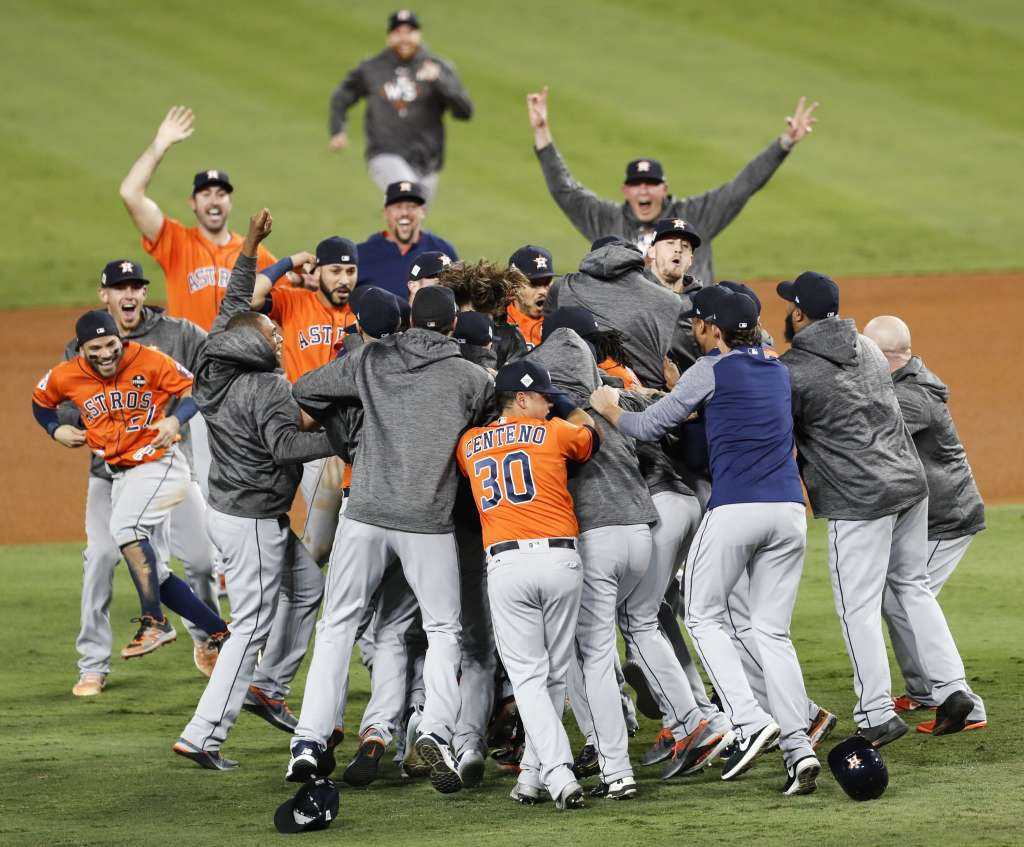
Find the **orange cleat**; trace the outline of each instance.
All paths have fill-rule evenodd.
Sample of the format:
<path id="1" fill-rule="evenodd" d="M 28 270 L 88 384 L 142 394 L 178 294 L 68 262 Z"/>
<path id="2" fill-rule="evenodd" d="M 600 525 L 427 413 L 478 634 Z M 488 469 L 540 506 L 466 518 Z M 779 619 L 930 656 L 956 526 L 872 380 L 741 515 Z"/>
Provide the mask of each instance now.
<path id="1" fill-rule="evenodd" d="M 980 721 L 968 721 L 961 731 L 981 730 L 987 728 L 987 719 Z M 932 734 L 935 726 L 935 719 L 919 723 L 916 728 L 917 732 L 925 734 Z"/>
<path id="2" fill-rule="evenodd" d="M 100 694 L 105 685 L 106 675 L 96 672 L 87 672 L 82 674 L 78 681 L 72 690 L 73 695 L 77 697 L 86 697 L 95 696 Z"/>
<path id="3" fill-rule="evenodd" d="M 139 628 L 133 639 L 121 650 L 122 659 L 128 659 L 142 656 L 154 651 L 160 647 L 176 640 L 176 633 L 169 621 L 166 617 L 158 620 L 149 615 L 143 615 L 139 618 L 135 618 L 131 620 L 139 622 Z"/>
<path id="4" fill-rule="evenodd" d="M 934 710 L 935 706 L 927 706 L 917 701 L 907 694 L 904 694 L 894 699 L 894 707 L 897 714 L 901 714 L 912 711 L 919 710 Z"/>

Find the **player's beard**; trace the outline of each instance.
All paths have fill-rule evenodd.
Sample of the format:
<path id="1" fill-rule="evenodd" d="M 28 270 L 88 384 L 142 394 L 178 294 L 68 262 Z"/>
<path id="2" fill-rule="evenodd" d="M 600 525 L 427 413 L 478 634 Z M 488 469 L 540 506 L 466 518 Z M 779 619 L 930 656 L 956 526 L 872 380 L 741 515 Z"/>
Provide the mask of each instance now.
<path id="1" fill-rule="evenodd" d="M 785 322 L 784 337 L 786 341 L 791 343 L 794 339 L 796 333 L 793 324 L 791 313 L 787 313 L 785 317 Z"/>
<path id="2" fill-rule="evenodd" d="M 351 290 L 344 285 L 340 285 L 332 289 L 327 288 L 321 281 L 320 286 L 321 292 L 327 301 L 333 306 L 337 308 L 341 308 L 347 305 Z"/>

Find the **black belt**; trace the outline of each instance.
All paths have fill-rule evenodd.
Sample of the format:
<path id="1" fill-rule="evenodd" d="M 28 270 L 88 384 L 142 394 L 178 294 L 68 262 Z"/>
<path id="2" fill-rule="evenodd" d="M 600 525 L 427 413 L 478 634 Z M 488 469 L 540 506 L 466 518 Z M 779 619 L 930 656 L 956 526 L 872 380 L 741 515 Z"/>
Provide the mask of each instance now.
<path id="1" fill-rule="evenodd" d="M 519 541 L 505 541 L 491 546 L 488 550 L 489 555 L 494 556 L 507 551 L 522 549 Z M 546 540 L 549 547 L 571 549 L 576 550 L 576 538 L 550 538 Z"/>

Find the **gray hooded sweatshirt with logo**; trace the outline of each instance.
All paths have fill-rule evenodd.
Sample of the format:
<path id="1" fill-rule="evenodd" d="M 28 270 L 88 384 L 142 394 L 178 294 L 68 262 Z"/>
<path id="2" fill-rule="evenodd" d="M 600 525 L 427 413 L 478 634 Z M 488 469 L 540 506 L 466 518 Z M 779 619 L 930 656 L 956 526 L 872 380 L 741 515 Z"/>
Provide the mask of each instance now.
<path id="1" fill-rule="evenodd" d="M 815 517 L 839 520 L 872 520 L 903 511 L 928 495 L 924 471 L 900 411 L 887 361 L 875 343 L 858 333 L 853 320 L 836 317 L 819 320 L 795 334 L 791 349 L 781 356 L 791 375 L 794 427 L 798 461 Z"/>
<path id="2" fill-rule="evenodd" d="M 444 533 L 453 531 L 452 511 L 457 487 L 457 469 L 454 457 L 459 437 L 467 428 L 485 423 L 495 415 L 493 380 L 483 368 L 462 358 L 460 348 L 453 339 L 427 329 L 414 328 L 367 345 L 302 376 L 294 385 L 294 397 L 302 408 L 319 421 L 326 422 L 338 407 L 362 406 L 363 419 L 353 457 L 351 488 L 346 517 L 383 528 L 422 533 Z"/>
<path id="3" fill-rule="evenodd" d="M 915 356 L 904 366 L 892 373 L 892 379 L 905 422 L 912 436 L 926 475 L 929 493 L 928 536 L 930 540 L 949 540 L 977 533 L 985 528 L 984 505 L 965 452 L 948 408 L 949 388 Z"/>

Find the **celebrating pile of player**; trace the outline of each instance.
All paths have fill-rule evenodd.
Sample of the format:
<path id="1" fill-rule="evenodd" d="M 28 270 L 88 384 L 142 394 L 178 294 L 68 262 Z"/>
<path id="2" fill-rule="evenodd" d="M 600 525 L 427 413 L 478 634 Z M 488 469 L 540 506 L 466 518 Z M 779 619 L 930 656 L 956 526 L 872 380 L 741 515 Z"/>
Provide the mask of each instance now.
<path id="1" fill-rule="evenodd" d="M 168 311 L 145 304 L 149 283 L 137 262 L 115 259 L 100 274 L 101 309 L 81 316 L 63 362 L 42 378 L 32 398 L 36 419 L 61 445 L 91 449 L 77 696 L 99 695 L 110 671 L 110 600 L 114 565 L 123 556 L 139 593 L 140 626 L 121 656 L 143 656 L 176 637 L 163 605 L 188 621 L 198 666 L 211 680 L 172 749 L 208 769 L 232 769 L 221 749 L 242 708 L 292 735 L 286 779 L 322 787 L 337 765 L 353 646 L 370 669 L 372 690 L 344 781 L 367 786 L 392 747 L 407 776 L 427 776 L 442 794 L 481 783 L 489 754 L 518 777 L 510 797 L 527 805 L 550 798 L 560 810 L 584 806 L 583 779 L 600 776 L 589 796 L 626 799 L 638 791 L 627 741 L 638 725 L 623 680 L 637 691 L 637 708 L 663 726 L 642 764 L 662 764 L 664 780 L 699 772 L 721 758 L 723 780 L 735 780 L 774 747 L 782 750 L 785 795 L 811 793 L 821 768 L 815 751 L 838 720 L 809 698 L 789 632 L 806 549 L 805 485 L 815 517 L 827 518 L 831 583 L 851 663 L 858 734 L 878 748 L 908 731 L 900 712 L 934 707 L 936 717 L 917 728 L 938 735 L 985 726 L 984 704 L 972 691 L 936 596 L 984 522 L 983 507 L 946 406 L 948 390 L 911 352 L 909 329 L 896 317 L 878 317 L 861 333 L 840 314 L 840 287 L 826 275 L 807 271 L 777 287 L 787 304 L 786 353 L 777 357 L 754 291 L 739 282 L 712 284 L 711 242 L 813 127 L 813 107 L 800 102 L 784 133 L 728 183 L 696 197 L 673 198 L 658 160 L 637 158 L 626 166 L 622 205 L 599 199 L 573 180 L 552 141 L 545 90 L 526 99 L 537 155 L 551 195 L 592 244 L 575 271 L 558 276 L 551 252 L 531 244 L 515 249 L 507 263 L 461 263 L 452 245 L 422 227 L 443 158 L 441 114 L 469 118 L 473 107 L 450 66 L 421 48 L 417 17 L 406 10 L 390 17 L 388 50 L 354 70 L 332 98 L 332 147 L 343 148 L 346 108 L 366 96 L 369 170 L 384 190 L 385 229 L 360 243 L 332 234 L 279 261 L 261 246 L 273 225 L 267 209 L 253 216 L 245 238 L 227 229 L 234 187 L 224 170 L 200 170 L 192 188 L 193 228 L 165 216 L 146 190 L 163 154 L 194 131 L 191 111 L 175 106 L 120 187 L 128 212 L 167 279 Z M 909 693 L 893 701 L 880 618 L 885 617 Z M 300 716 L 285 701 L 316 626 Z M 561 719 L 566 696 L 586 744 L 574 758 Z M 291 531 L 287 513 L 300 486 L 308 512 L 301 540 Z M 220 619 L 213 569 L 224 574 L 232 622 Z M 716 694 L 710 698 L 679 625 L 680 617 Z M 185 562 L 188 585 L 169 571 L 171 554 Z M 620 662 L 616 628 L 627 646 Z"/>

